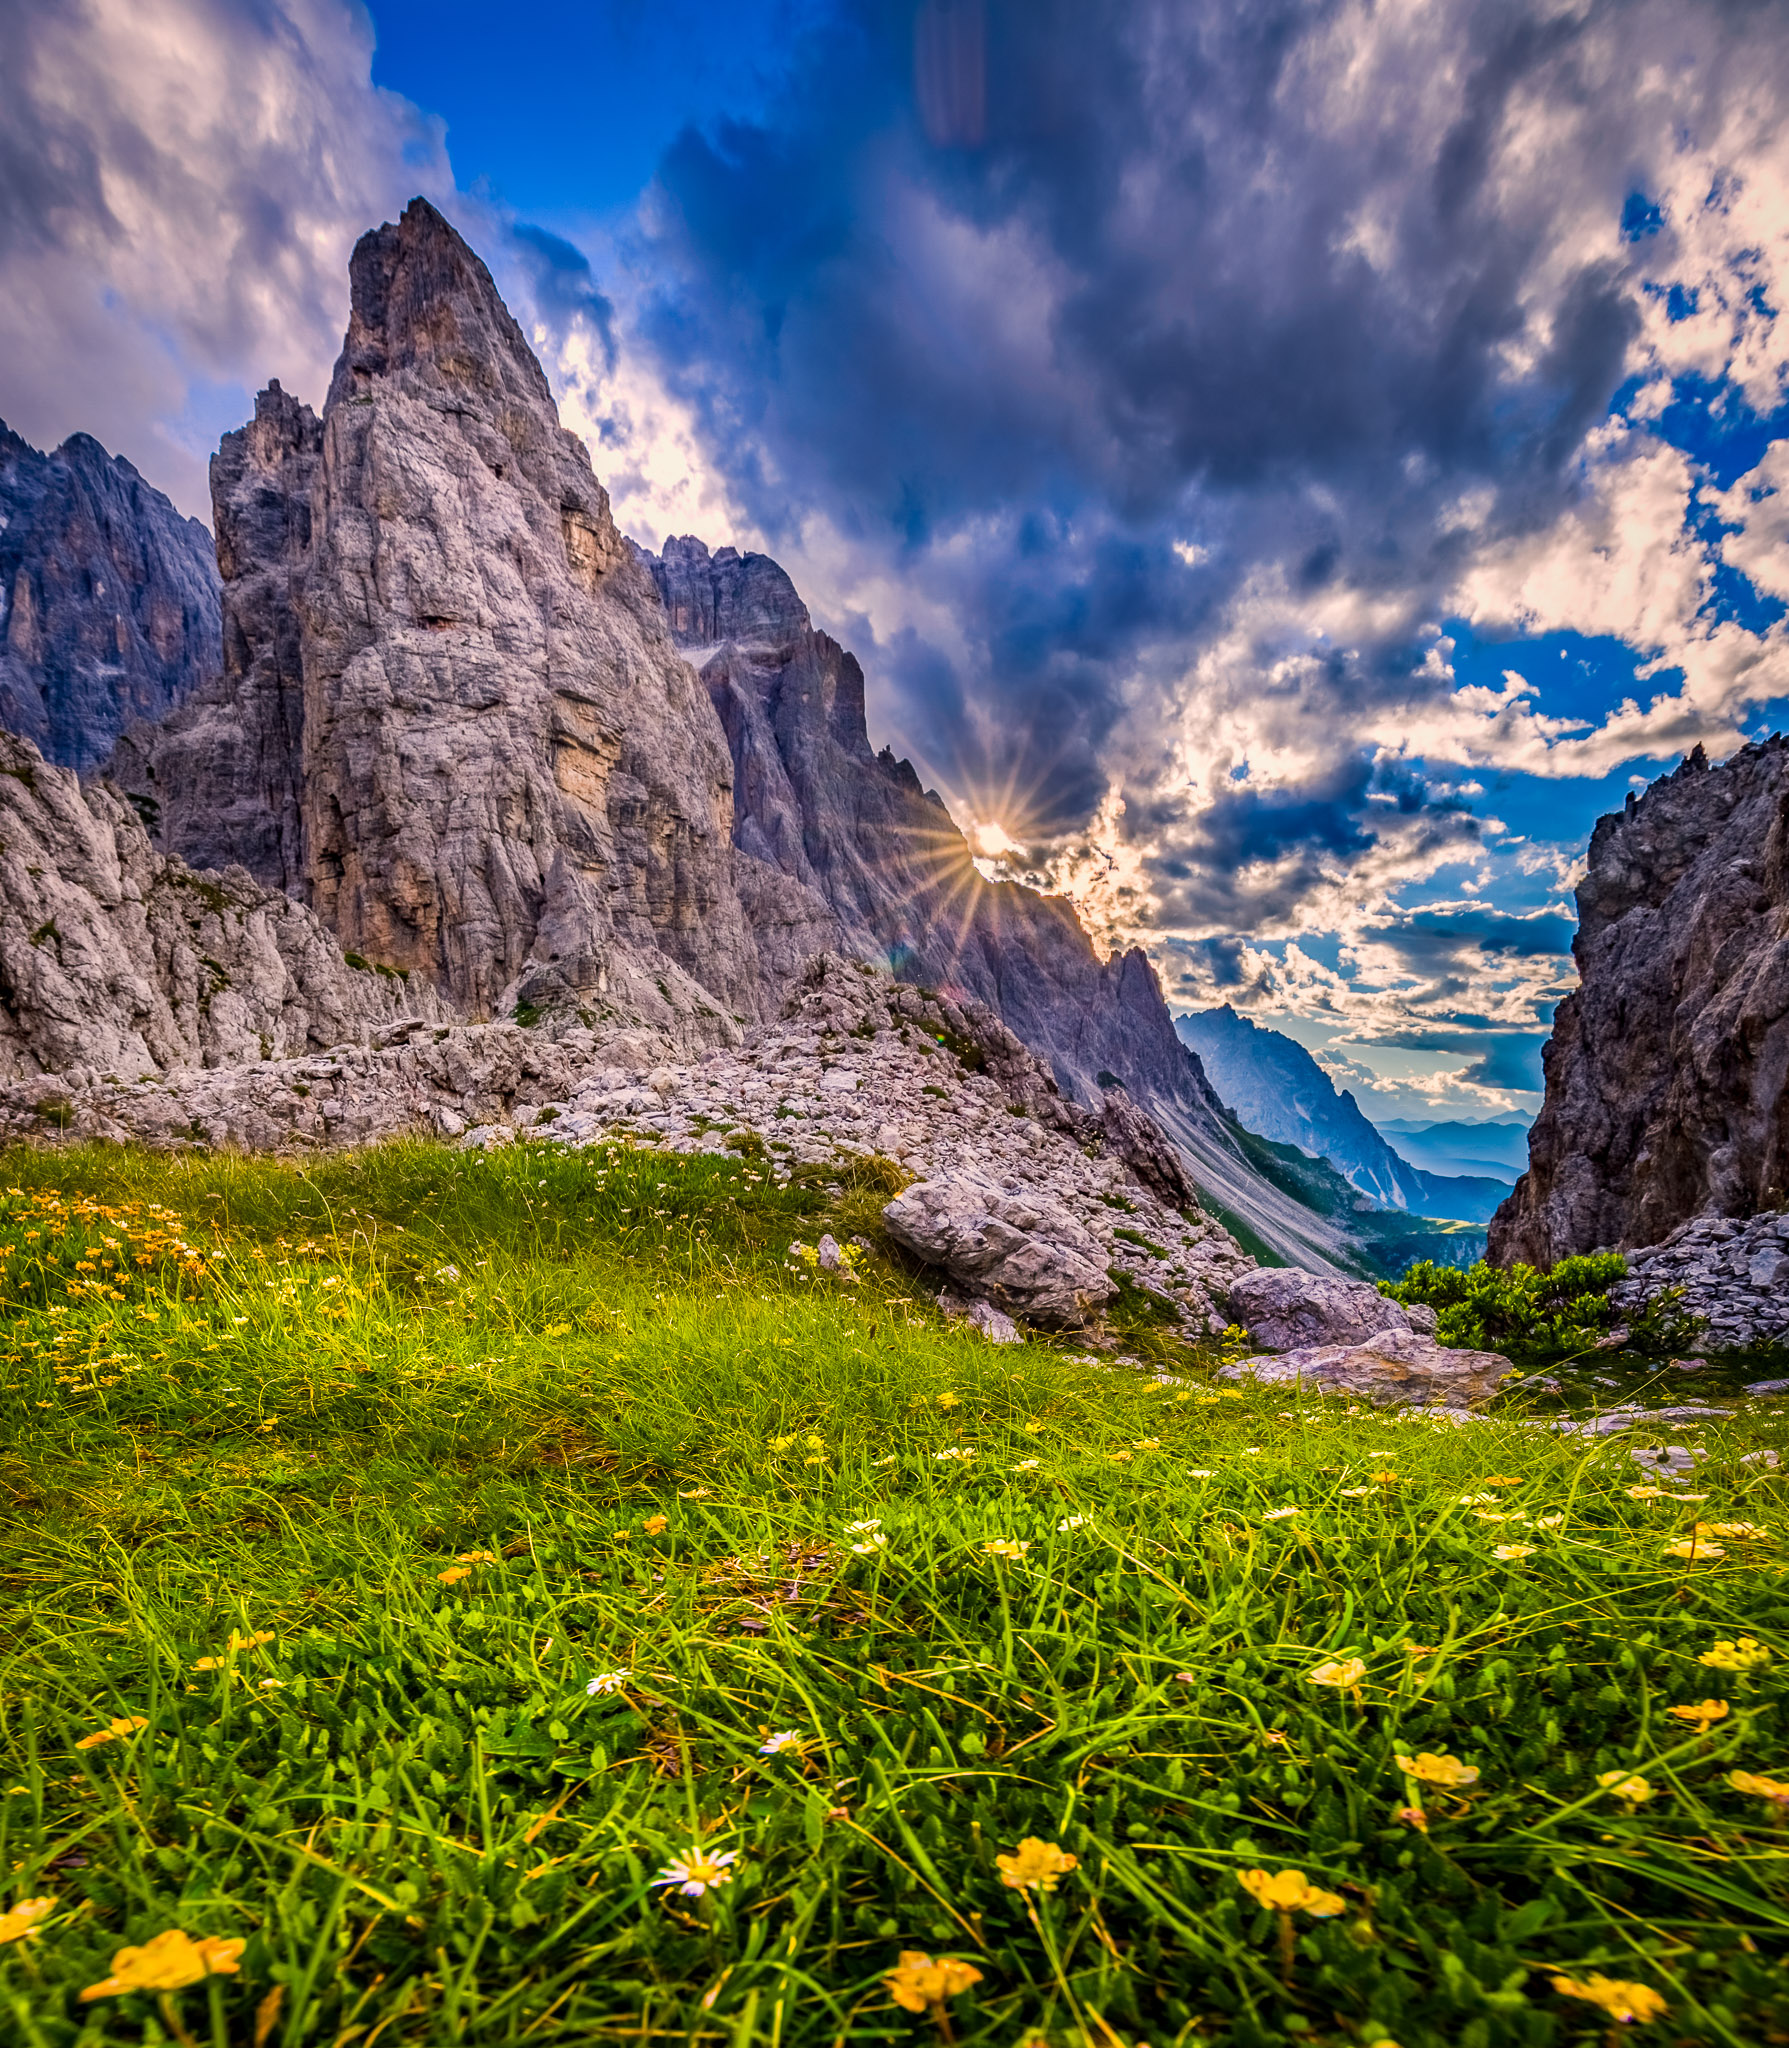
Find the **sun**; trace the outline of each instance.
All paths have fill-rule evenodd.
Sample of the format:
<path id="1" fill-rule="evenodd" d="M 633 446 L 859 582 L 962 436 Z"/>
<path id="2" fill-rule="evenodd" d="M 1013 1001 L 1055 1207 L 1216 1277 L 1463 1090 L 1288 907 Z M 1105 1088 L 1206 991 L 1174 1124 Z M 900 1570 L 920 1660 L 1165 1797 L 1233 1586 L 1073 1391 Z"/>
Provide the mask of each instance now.
<path id="1" fill-rule="evenodd" d="M 1018 844 L 1001 824 L 992 820 L 975 823 L 968 836 L 974 853 L 978 858 L 997 859 L 1018 849 Z"/>

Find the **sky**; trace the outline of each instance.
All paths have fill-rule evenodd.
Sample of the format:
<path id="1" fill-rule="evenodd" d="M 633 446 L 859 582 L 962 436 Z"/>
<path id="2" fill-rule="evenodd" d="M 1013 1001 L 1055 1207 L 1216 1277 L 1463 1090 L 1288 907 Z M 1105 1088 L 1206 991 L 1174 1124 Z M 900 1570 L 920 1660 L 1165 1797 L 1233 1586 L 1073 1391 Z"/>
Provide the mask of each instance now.
<path id="1" fill-rule="evenodd" d="M 871 729 L 943 791 L 989 870 L 1071 892 L 1102 945 L 1145 944 L 1176 1009 L 1226 1002 L 1302 1040 L 1371 1113 L 1473 1118 L 1532 1110 L 1551 1010 L 1573 984 L 1571 890 L 1593 822 L 1700 744 L 1716 759 L 1783 723 L 1789 668 L 1789 18 L 1776 0 L 1271 0 L 673 0 L 481 7 L 447 0 L 0 0 L 0 417 L 42 447 L 86 429 L 203 518 L 207 456 L 270 375 L 319 404 L 346 317 L 346 257 L 358 233 L 426 193 L 490 262 L 630 533 L 652 547 L 674 532 L 771 552 L 867 671 Z"/>

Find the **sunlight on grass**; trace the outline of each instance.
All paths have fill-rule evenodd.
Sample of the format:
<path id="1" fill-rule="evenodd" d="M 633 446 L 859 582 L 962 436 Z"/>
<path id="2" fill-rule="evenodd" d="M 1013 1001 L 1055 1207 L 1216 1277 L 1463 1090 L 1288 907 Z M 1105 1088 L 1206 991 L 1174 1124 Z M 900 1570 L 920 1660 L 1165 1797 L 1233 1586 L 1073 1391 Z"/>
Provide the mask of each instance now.
<path id="1" fill-rule="evenodd" d="M 92 1150 L 5 1160 L 4 1666 L 0 1670 L 0 2008 L 25 2043 L 638 2040 L 845 2041 L 1517 2044 L 1598 2040 L 1623 2008 L 1662 2039 L 1750 2044 L 1789 2035 L 1789 1858 L 1781 1480 L 1741 1454 L 1784 1439 L 1773 1415 L 1715 1432 L 1689 1497 L 1645 1485 L 1622 1445 L 1557 1436 L 1512 1414 L 1468 1425 L 1226 1385 L 1141 1314 L 1121 1342 L 1158 1374 L 1066 1342 L 997 1348 L 942 1324 L 875 1229 L 881 1189 L 772 1186 L 752 1164 L 527 1145 L 489 1159 L 414 1144 L 299 1166 Z M 786 1257 L 823 1227 L 870 1238 L 861 1286 L 841 1288 Z"/>

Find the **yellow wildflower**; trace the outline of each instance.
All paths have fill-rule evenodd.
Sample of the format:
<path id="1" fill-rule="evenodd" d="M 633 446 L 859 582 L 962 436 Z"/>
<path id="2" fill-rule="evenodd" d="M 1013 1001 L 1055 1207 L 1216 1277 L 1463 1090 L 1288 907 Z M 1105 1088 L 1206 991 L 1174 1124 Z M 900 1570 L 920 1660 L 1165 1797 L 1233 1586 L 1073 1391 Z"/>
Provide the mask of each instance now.
<path id="1" fill-rule="evenodd" d="M 668 1517 L 659 1513 L 649 1518 L 642 1523 L 643 1533 L 649 1536 L 656 1536 L 662 1534 L 668 1526 Z"/>
<path id="2" fill-rule="evenodd" d="M 1494 1546 L 1491 1554 L 1497 1559 L 1503 1561 L 1518 1561 L 1535 1553 L 1535 1546 L 1521 1543 L 1508 1543 Z"/>
<path id="3" fill-rule="evenodd" d="M 804 1441 L 807 1448 L 813 1451 L 824 1451 L 825 1447 L 824 1439 L 816 1434 L 810 1433 L 805 1437 Z"/>
<path id="4" fill-rule="evenodd" d="M 1554 1513 L 1536 1518 L 1536 1527 L 1550 1529 L 1561 1526 L 1565 1518 L 1563 1513 Z"/>
<path id="5" fill-rule="evenodd" d="M 943 1409 L 950 1409 L 960 1405 L 960 1397 L 953 1392 L 946 1391 L 937 1397 L 937 1405 Z"/>
<path id="6" fill-rule="evenodd" d="M 1525 1483 L 1521 1478 L 1507 1475 L 1489 1475 L 1479 1483 L 1483 1485 L 1501 1487 L 1517 1486 Z"/>
<path id="7" fill-rule="evenodd" d="M 920 2014 L 940 2006 L 945 1999 L 954 1997 L 982 1980 L 982 1973 L 971 1964 L 947 1958 L 936 1960 L 924 1952 L 901 1951 L 898 1968 L 884 1979 L 885 1986 L 895 2003 L 909 2013 Z"/>
<path id="8" fill-rule="evenodd" d="M 56 1903 L 56 1897 L 52 1895 L 24 1899 L 11 1909 L 0 1913 L 0 1945 L 35 1936 L 39 1923 L 51 1915 Z"/>
<path id="9" fill-rule="evenodd" d="M 483 1550 L 474 1550 L 457 1554 L 459 1562 L 466 1564 L 494 1563 L 498 1561 L 494 1554 Z"/>
<path id="10" fill-rule="evenodd" d="M 1459 1791 L 1477 1784 L 1481 1774 L 1478 1768 L 1467 1765 L 1447 1753 L 1437 1754 L 1421 1751 L 1414 1758 L 1400 1754 L 1394 1758 L 1398 1766 L 1407 1775 L 1422 1781 L 1448 1790 Z"/>
<path id="11" fill-rule="evenodd" d="M 209 1975 L 236 1974 L 245 1941 L 202 1937 L 195 1941 L 179 1928 L 172 1928 L 139 1947 L 124 1947 L 114 1954 L 111 1976 L 79 1993 L 82 2002 L 138 1991 L 171 1991 L 197 1984 Z"/>
<path id="12" fill-rule="evenodd" d="M 1352 1688 L 1358 1686 L 1367 1669 L 1365 1662 L 1356 1656 L 1323 1663 L 1306 1674 L 1307 1682 L 1339 1688 Z"/>
<path id="13" fill-rule="evenodd" d="M 1429 1824 L 1427 1814 L 1421 1806 L 1402 1806 L 1397 1809 L 1394 1817 L 1401 1823 L 1413 1827 L 1423 1833 L 1427 1833 Z"/>
<path id="14" fill-rule="evenodd" d="M 1041 1433 L 1043 1426 L 1042 1422 L 1036 1420 L 1026 1421 L 1023 1427 L 1024 1433 L 1031 1435 Z"/>
<path id="15" fill-rule="evenodd" d="M 197 1659 L 191 1668 L 196 1672 L 201 1672 L 219 1669 L 223 1667 L 225 1659 L 214 1656 L 208 1656 Z"/>
<path id="16" fill-rule="evenodd" d="M 1693 1537 L 1665 1546 L 1665 1555 L 1691 1560 L 1717 1560 L 1726 1554 L 1724 1548 L 1718 1544 Z"/>
<path id="17" fill-rule="evenodd" d="M 1301 1871 L 1290 1869 L 1271 1874 L 1262 1869 L 1249 1869 L 1238 1873 L 1238 1881 L 1263 1907 L 1285 1914 L 1300 1910 L 1316 1917 L 1332 1917 L 1346 1911 L 1346 1905 L 1342 1898 L 1310 1884 Z"/>
<path id="18" fill-rule="evenodd" d="M 246 1635 L 232 1630 L 228 1643 L 229 1650 L 233 1652 L 256 1647 L 276 1640 L 276 1632 L 269 1630 L 258 1630 Z"/>
<path id="19" fill-rule="evenodd" d="M 1655 1797 L 1655 1789 L 1644 1776 L 1618 1769 L 1598 1773 L 1598 1786 L 1620 1800 L 1631 1809 Z"/>
<path id="20" fill-rule="evenodd" d="M 1399 1475 L 1394 1471 L 1388 1471 L 1375 1472 L 1370 1477 L 1374 1483 L 1382 1485 L 1398 1484 Z"/>
<path id="21" fill-rule="evenodd" d="M 1141 1439 L 1133 1440 L 1133 1447 L 1139 1449 L 1152 1450 L 1160 1447 L 1160 1440 L 1152 1437 Z"/>
<path id="22" fill-rule="evenodd" d="M 1694 1532 L 1698 1538 L 1709 1537 L 1743 1540 L 1767 1540 L 1770 1532 L 1761 1526 L 1742 1521 L 1719 1521 L 1715 1522 L 1697 1522 Z"/>
<path id="23" fill-rule="evenodd" d="M 1789 1782 L 1775 1780 L 1769 1777 L 1740 1770 L 1729 1773 L 1727 1781 L 1735 1790 L 1747 1795 L 1759 1797 L 1776 1806 L 1789 1808 Z"/>
<path id="24" fill-rule="evenodd" d="M 985 1554 L 1003 1558 L 1021 1558 L 1027 1553 L 1030 1546 L 1029 1541 L 1006 1539 L 998 1539 L 986 1543 L 982 1546 Z"/>
<path id="25" fill-rule="evenodd" d="M 1629 1498 L 1644 1501 L 1670 1497 L 1669 1490 L 1651 1485 L 1634 1485 L 1626 1489 Z"/>
<path id="26" fill-rule="evenodd" d="M 1727 1717 L 1730 1711 L 1728 1703 L 1717 1699 L 1705 1699 L 1697 1703 L 1674 1706 L 1667 1710 L 1672 1718 L 1694 1725 L 1698 1734 L 1704 1734 L 1711 1724 Z"/>
<path id="27" fill-rule="evenodd" d="M 769 1438 L 769 1449 L 774 1453 L 780 1454 L 788 1449 L 796 1441 L 792 1435 L 786 1435 Z"/>
<path id="28" fill-rule="evenodd" d="M 1360 1498 L 1369 1495 L 1371 1488 L 1364 1486 L 1346 1488 L 1341 1490 L 1342 1497 L 1351 1498 Z"/>
<path id="29" fill-rule="evenodd" d="M 1561 1975 L 1552 1979 L 1552 1988 L 1560 1994 L 1583 2000 L 1597 2006 L 1616 2022 L 1626 2024 L 1647 2023 L 1668 2011 L 1667 2001 L 1656 1991 L 1642 1984 L 1608 1978 L 1593 1972 L 1586 1982 Z"/>
<path id="30" fill-rule="evenodd" d="M 439 1583 L 450 1586 L 471 1577 L 471 1568 L 466 1566 L 456 1565 L 437 1573 Z"/>
<path id="31" fill-rule="evenodd" d="M 1031 1836 L 1021 1840 L 1015 1852 L 997 1854 L 996 1861 L 1003 1885 L 1024 1892 L 1034 1889 L 1046 1893 L 1053 1892 L 1060 1877 L 1074 1870 L 1079 1858 L 1055 1845 Z"/>
<path id="32" fill-rule="evenodd" d="M 78 1740 L 75 1745 L 76 1750 L 90 1750 L 114 1740 L 126 1738 L 149 1726 L 148 1718 L 144 1716 L 127 1716 L 113 1719 L 105 1729 L 90 1734 Z"/>
<path id="33" fill-rule="evenodd" d="M 1132 1455 L 1131 1451 L 1121 1449 L 1109 1455 L 1112 1462 L 1131 1462 Z"/>
<path id="34" fill-rule="evenodd" d="M 1709 1651 L 1700 1653 L 1697 1661 L 1705 1667 L 1736 1672 L 1744 1672 L 1764 1667 L 1771 1661 L 1771 1653 L 1750 1636 L 1741 1636 L 1735 1640 L 1719 1639 Z"/>

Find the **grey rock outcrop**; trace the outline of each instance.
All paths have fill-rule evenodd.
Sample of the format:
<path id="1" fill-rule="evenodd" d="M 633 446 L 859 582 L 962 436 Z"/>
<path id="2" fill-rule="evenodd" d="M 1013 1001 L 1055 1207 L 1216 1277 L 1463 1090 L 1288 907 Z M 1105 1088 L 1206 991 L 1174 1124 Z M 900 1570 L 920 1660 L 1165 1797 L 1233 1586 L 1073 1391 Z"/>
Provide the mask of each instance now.
<path id="1" fill-rule="evenodd" d="M 1594 828 L 1585 878 L 1577 890 L 1580 926 L 1574 945 L 1582 985 L 1561 1004 L 1545 1054 L 1546 1096 L 1531 1136 L 1529 1169 L 1490 1227 L 1491 1257 L 1540 1264 L 1596 1248 L 1649 1246 L 1697 1215 L 1742 1219 L 1789 1203 L 1789 741 L 1779 734 L 1711 769 L 1699 748 L 1679 768 Z"/>
<path id="2" fill-rule="evenodd" d="M 1432 1338 L 1437 1323 L 1433 1309 L 1409 1309 L 1365 1283 L 1315 1275 L 1292 1268 L 1260 1268 L 1241 1277 L 1229 1292 L 1227 1305 L 1232 1322 L 1246 1330 L 1253 1342 L 1266 1351 L 1290 1352 L 1309 1346 L 1352 1346 L 1384 1332 L 1408 1333 L 1415 1330 Z"/>
<path id="3" fill-rule="evenodd" d="M 168 1067 L 245 1066 L 370 1037 L 403 1015 L 431 1017 L 437 1008 L 432 991 L 348 962 L 316 917 L 282 893 L 265 889 L 240 868 L 202 875 L 154 850 L 134 809 L 105 787 L 84 787 L 70 771 L 48 764 L 28 741 L 0 734 L 0 1080 L 55 1076 L 63 1090 L 105 1073 L 132 1080 Z"/>
<path id="4" fill-rule="evenodd" d="M 1074 1325 L 1118 1292 L 1099 1262 L 1099 1247 L 1065 1206 L 1033 1186 L 1006 1187 L 981 1174 L 960 1171 L 915 1184 L 885 1206 L 884 1221 L 893 1239 L 924 1262 L 940 1267 L 953 1282 L 987 1296 L 1027 1319 L 1050 1326 Z"/>
<path id="5" fill-rule="evenodd" d="M 198 521 L 187 519 L 124 458 L 111 456 L 92 437 L 78 433 L 51 454 L 40 453 L 0 423 L 0 725 L 27 738 L 52 762 L 84 770 L 103 760 L 128 722 L 159 717 L 217 670 L 219 663 L 219 581 L 210 537 Z"/>
<path id="6" fill-rule="evenodd" d="M 1668 1290 L 1682 1290 L 1674 1312 L 1706 1322 L 1705 1344 L 1714 1350 L 1789 1343 L 1789 1211 L 1756 1216 L 1741 1222 L 1717 1216 L 1701 1216 L 1675 1230 L 1660 1245 L 1628 1253 L 1628 1276 L 1610 1294 L 1622 1313 L 1634 1314 Z"/>
<path id="7" fill-rule="evenodd" d="M 323 447 L 322 423 L 310 407 L 285 393 L 276 380 L 257 397 L 255 418 L 224 438 L 210 468 L 217 555 L 222 572 L 222 671 L 159 724 L 128 729 L 109 763 L 109 774 L 153 821 L 157 844 L 197 867 L 243 866 L 266 887 L 302 896 L 307 886 L 303 793 L 304 685 L 300 611 L 311 554 L 313 478 Z"/>
<path id="8" fill-rule="evenodd" d="M 352 1042 L 297 1057 L 154 1073 L 75 1071 L 55 1083 L 0 1081 L 0 1137 L 137 1139 L 163 1147 L 219 1146 L 294 1151 L 359 1144 L 404 1133 L 432 1133 L 477 1150 L 524 1140 L 576 1147 L 616 1142 L 747 1159 L 773 1179 L 864 1176 L 885 1187 L 894 1173 L 922 1182 L 965 1173 L 987 1184 L 1007 1214 L 1046 1219 L 1094 1272 L 1088 1291 L 1109 1292 L 1115 1270 L 1171 1306 L 1186 1334 L 1203 1340 L 1224 1327 L 1213 1306 L 1252 1262 L 1213 1218 L 1161 1203 L 1092 1113 L 1054 1095 L 1050 1078 L 990 1014 L 932 999 L 857 964 L 826 956 L 812 963 L 778 1019 L 750 1030 L 741 1044 L 682 1054 L 658 1033 L 577 1026 L 435 1023 L 400 1017 Z M 978 1286 L 979 1301 L 955 1303 L 993 1340 L 1007 1336 Z M 984 1039 L 1001 1057 L 976 1058 Z"/>
<path id="9" fill-rule="evenodd" d="M 1227 1378 L 1252 1378 L 1264 1384 L 1305 1384 L 1321 1392 L 1363 1398 L 1377 1405 L 1468 1407 L 1490 1400 L 1513 1367 L 1502 1355 L 1439 1346 L 1432 1337 L 1410 1329 L 1384 1328 L 1355 1343 L 1309 1346 L 1224 1367 Z"/>

